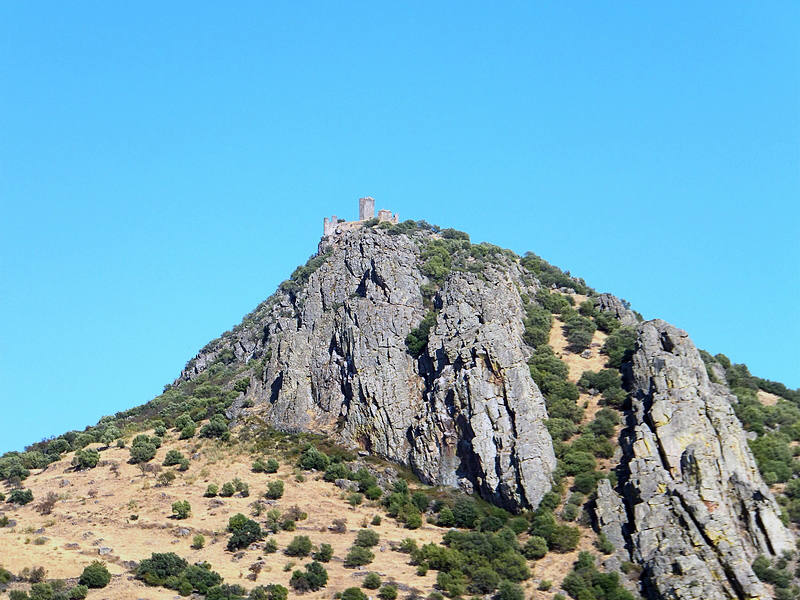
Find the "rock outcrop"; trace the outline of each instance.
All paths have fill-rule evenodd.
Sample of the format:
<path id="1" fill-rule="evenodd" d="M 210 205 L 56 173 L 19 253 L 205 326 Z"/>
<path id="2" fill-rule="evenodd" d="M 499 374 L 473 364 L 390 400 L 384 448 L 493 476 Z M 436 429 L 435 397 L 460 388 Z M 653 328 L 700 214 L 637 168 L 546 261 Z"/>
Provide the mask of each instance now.
<path id="1" fill-rule="evenodd" d="M 598 310 L 609 313 L 619 320 L 623 326 L 633 326 L 637 325 L 638 321 L 633 311 L 628 308 L 624 302 L 612 294 L 606 293 L 601 293 L 595 299 L 595 304 Z"/>
<path id="2" fill-rule="evenodd" d="M 779 519 L 779 507 L 761 478 L 747 444 L 745 434 L 730 405 L 735 400 L 724 386 L 710 382 L 702 359 L 686 333 L 658 319 L 641 324 L 637 346 L 630 366 L 629 383 L 632 394 L 632 414 L 622 466 L 621 496 L 616 494 L 607 484 L 599 487 L 597 503 L 598 523 L 616 545 L 624 539 L 630 558 L 644 567 L 645 584 L 651 593 L 662 598 L 714 600 L 718 599 L 770 597 L 768 589 L 757 579 L 750 565 L 759 554 L 773 556 L 794 548 L 792 537 Z"/>
<path id="3" fill-rule="evenodd" d="M 279 430 L 324 432 L 350 445 L 410 466 L 426 482 L 472 488 L 488 499 L 512 509 L 536 505 L 550 487 L 556 461 L 545 423 L 547 417 L 543 397 L 531 377 L 526 362 L 531 350 L 522 341 L 524 314 L 521 293 L 536 294 L 536 282 L 513 260 L 499 254 L 498 264 L 487 264 L 479 274 L 454 270 L 445 278 L 434 298 L 436 318 L 425 353 L 417 359 L 408 352 L 405 339 L 429 312 L 420 289 L 429 280 L 422 272 L 421 249 L 434 234 L 391 235 L 379 229 L 363 228 L 323 240 L 319 250 L 325 258 L 302 285 L 285 285 L 268 303 L 246 319 L 244 325 L 197 355 L 181 376 L 190 380 L 225 353 L 242 362 L 262 363 L 246 396 L 258 413 Z"/>

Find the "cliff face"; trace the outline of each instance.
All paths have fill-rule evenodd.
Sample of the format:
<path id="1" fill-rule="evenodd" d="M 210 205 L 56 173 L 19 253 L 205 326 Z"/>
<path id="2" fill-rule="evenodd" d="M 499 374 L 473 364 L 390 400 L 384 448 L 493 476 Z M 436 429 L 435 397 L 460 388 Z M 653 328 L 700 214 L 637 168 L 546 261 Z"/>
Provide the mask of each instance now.
<path id="1" fill-rule="evenodd" d="M 546 414 L 543 397 L 532 380 L 525 361 L 531 352 L 522 341 L 523 315 L 521 292 L 536 293 L 536 283 L 514 262 L 502 256 L 479 273 L 452 272 L 433 298 L 436 316 L 426 351 L 417 359 L 408 352 L 405 339 L 428 313 L 420 287 L 429 281 L 422 273 L 421 249 L 433 234 L 393 235 L 367 228 L 324 239 L 319 250 L 328 256 L 299 289 L 279 291 L 266 309 L 212 350 L 200 353 L 183 373 L 185 380 L 196 376 L 227 347 L 241 362 L 263 357 L 265 365 L 246 395 L 271 424 L 283 430 L 320 432 L 407 465 L 427 482 L 475 489 L 484 497 L 510 508 L 535 506 L 549 488 L 556 461 L 545 424 Z"/>
<path id="2" fill-rule="evenodd" d="M 204 349 L 186 368 L 180 378 L 190 381 L 221 357 L 249 368 L 252 384 L 232 408 L 232 415 L 255 413 L 280 430 L 321 432 L 349 445 L 409 466 L 427 483 L 461 487 L 510 509 L 536 506 L 550 488 L 556 464 L 543 396 L 531 377 L 527 362 L 533 350 L 523 342 L 524 298 L 533 298 L 541 285 L 519 262 L 501 251 L 468 255 L 456 268 L 435 276 L 427 264 L 429 245 L 439 237 L 426 230 L 398 234 L 364 227 L 323 239 L 318 257 L 232 332 Z M 597 524 L 617 549 L 608 567 L 630 560 L 643 566 L 642 589 L 657 598 L 700 599 L 770 597 L 769 590 L 756 578 L 750 565 L 758 554 L 775 556 L 794 547 L 792 536 L 779 520 L 779 508 L 759 473 L 731 404 L 737 400 L 725 386 L 710 382 L 702 359 L 686 333 L 658 320 L 641 323 L 622 301 L 606 293 L 595 297 L 595 307 L 636 331 L 636 349 L 624 369 L 631 401 L 616 469 L 619 485 L 600 480 L 595 513 Z M 424 321 L 429 325 L 428 343 L 418 358 L 410 353 L 405 338 Z"/>
<path id="3" fill-rule="evenodd" d="M 695 599 L 770 597 L 767 589 L 754 574 L 750 565 L 758 554 L 773 556 L 794 548 L 792 537 L 779 520 L 779 507 L 761 478 L 731 404 L 736 400 L 724 386 L 711 383 L 699 354 L 686 333 L 658 319 L 639 325 L 637 346 L 628 370 L 633 404 L 620 472 L 624 475 L 619 496 L 606 481 L 600 487 L 597 503 L 599 524 L 618 548 L 626 546 L 622 558 L 631 558 L 645 568 L 646 583 L 659 597 Z"/>

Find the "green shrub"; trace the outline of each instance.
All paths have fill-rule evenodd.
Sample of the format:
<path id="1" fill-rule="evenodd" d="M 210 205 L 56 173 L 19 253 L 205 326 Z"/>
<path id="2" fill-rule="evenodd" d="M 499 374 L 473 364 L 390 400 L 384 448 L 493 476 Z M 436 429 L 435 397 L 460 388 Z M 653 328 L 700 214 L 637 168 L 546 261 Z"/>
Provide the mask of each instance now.
<path id="1" fill-rule="evenodd" d="M 162 464 L 165 466 L 171 466 L 180 464 L 185 459 L 182 453 L 177 450 L 173 449 L 168 451 Z"/>
<path id="2" fill-rule="evenodd" d="M 431 329 L 436 325 L 437 319 L 437 314 L 433 311 L 429 311 L 422 320 L 419 325 L 408 334 L 405 341 L 407 347 L 408 353 L 417 358 L 425 351 L 427 347 Z"/>
<path id="3" fill-rule="evenodd" d="M 30 489 L 26 489 L 16 488 L 11 491 L 8 496 L 7 502 L 20 505 L 24 505 L 29 503 L 33 501 L 33 494 Z"/>
<path id="4" fill-rule="evenodd" d="M 307 566 L 305 571 L 295 570 L 290 580 L 290 586 L 300 593 L 307 591 L 315 591 L 320 589 L 327 584 L 328 577 L 327 570 L 318 562 L 314 561 Z"/>
<path id="5" fill-rule="evenodd" d="M 295 536 L 285 549 L 285 553 L 290 556 L 301 557 L 307 557 L 311 552 L 312 544 L 309 537 L 304 535 L 299 536 Z"/>
<path id="6" fill-rule="evenodd" d="M 444 506 L 439 512 L 436 524 L 441 527 L 451 528 L 455 526 L 455 518 L 452 510 L 448 507 Z"/>
<path id="7" fill-rule="evenodd" d="M 88 594 L 88 586 L 80 584 L 70 589 L 68 593 L 68 600 L 82 600 L 86 598 Z"/>
<path id="8" fill-rule="evenodd" d="M 378 597 L 382 600 L 396 600 L 398 593 L 397 588 L 393 585 L 385 585 L 381 587 L 378 593 Z"/>
<path id="9" fill-rule="evenodd" d="M 137 568 L 136 575 L 137 578 L 143 580 L 146 584 L 159 586 L 164 584 L 169 577 L 179 577 L 188 566 L 186 561 L 174 553 L 153 553 L 149 559 L 143 559 Z"/>
<path id="10" fill-rule="evenodd" d="M 547 541 L 541 536 L 534 535 L 527 540 L 523 548 L 523 553 L 526 558 L 530 560 L 534 560 L 542 558 L 548 551 Z"/>
<path id="11" fill-rule="evenodd" d="M 379 537 L 378 533 L 370 529 L 362 529 L 358 531 L 354 544 L 362 547 L 369 548 L 378 545 L 379 541 Z"/>
<path id="12" fill-rule="evenodd" d="M 312 554 L 312 558 L 317 561 L 324 563 L 329 562 L 333 556 L 333 549 L 331 545 L 326 543 L 320 545 L 318 550 Z"/>
<path id="13" fill-rule="evenodd" d="M 107 586 L 111 579 L 111 575 L 103 562 L 95 561 L 85 567 L 79 579 L 79 583 L 90 588 L 103 588 Z"/>
<path id="14" fill-rule="evenodd" d="M 619 369 L 623 363 L 629 361 L 635 346 L 637 337 L 636 331 L 631 327 L 620 327 L 607 338 L 601 350 L 602 353 L 608 356 L 607 366 L 614 369 Z"/>
<path id="15" fill-rule="evenodd" d="M 230 433 L 228 429 L 228 425 L 226 420 L 221 414 L 216 414 L 210 419 L 208 423 L 201 428 L 200 432 L 200 436 L 206 438 L 218 438 L 227 441 L 230 437 Z"/>
<path id="16" fill-rule="evenodd" d="M 341 600 L 367 600 L 367 596 L 360 588 L 356 587 L 351 587 L 344 590 L 341 594 Z"/>
<path id="17" fill-rule="evenodd" d="M 203 535 L 199 534 L 193 536 L 193 540 L 191 546 L 194 549 L 202 549 L 205 544 L 205 539 Z"/>
<path id="18" fill-rule="evenodd" d="M 496 597 L 497 600 L 525 600 L 524 590 L 518 584 L 507 581 L 500 583 Z"/>
<path id="19" fill-rule="evenodd" d="M 284 490 L 284 482 L 280 480 L 276 480 L 278 481 L 269 482 L 265 493 L 265 497 L 269 499 L 279 499 L 283 496 Z"/>
<path id="20" fill-rule="evenodd" d="M 236 491 L 234 484 L 231 482 L 225 482 L 218 494 L 222 497 L 231 497 Z"/>
<path id="21" fill-rule="evenodd" d="M 130 454 L 130 462 L 136 464 L 148 462 L 155 457 L 158 447 L 154 441 L 155 438 L 150 438 L 145 435 L 138 435 L 134 440 L 129 450 Z"/>
<path id="22" fill-rule="evenodd" d="M 253 589 L 248 597 L 248 600 L 287 600 L 288 596 L 288 589 L 281 585 L 277 584 L 271 584 L 267 586 L 259 586 Z"/>
<path id="23" fill-rule="evenodd" d="M 585 472 L 579 473 L 574 477 L 572 488 L 576 491 L 586 494 L 589 494 L 593 492 L 596 486 L 597 480 L 596 474 L 593 472 Z"/>
<path id="24" fill-rule="evenodd" d="M 575 352 L 580 352 L 588 348 L 591 343 L 596 327 L 593 321 L 577 314 L 573 314 L 565 319 L 564 324 L 564 330 L 569 349 Z"/>
<path id="25" fill-rule="evenodd" d="M 183 440 L 191 438 L 195 436 L 196 432 L 196 426 L 194 422 L 191 422 L 181 427 L 179 439 Z"/>
<path id="26" fill-rule="evenodd" d="M 171 507 L 172 509 L 173 517 L 180 520 L 188 518 L 191 512 L 191 508 L 189 502 L 185 500 L 174 502 Z"/>
<path id="27" fill-rule="evenodd" d="M 463 528 L 474 528 L 480 516 L 480 514 L 474 501 L 463 498 L 456 501 L 452 510 L 455 526 Z"/>
<path id="28" fill-rule="evenodd" d="M 100 458 L 99 454 L 96 450 L 88 449 L 90 450 L 83 449 L 76 451 L 71 464 L 80 470 L 91 469 L 96 467 Z"/>
<path id="29" fill-rule="evenodd" d="M 363 587 L 370 589 L 378 589 L 381 585 L 381 578 L 377 573 L 371 572 L 366 575 L 363 582 Z"/>
<path id="30" fill-rule="evenodd" d="M 215 484 L 209 484 L 204 494 L 205 497 L 216 497 L 219 491 L 219 487 Z"/>
<path id="31" fill-rule="evenodd" d="M 600 573 L 594 565 L 594 558 L 589 552 L 581 551 L 578 556 L 578 560 L 574 563 L 573 568 L 564 579 L 561 586 L 571 597 L 577 600 L 633 600 L 634 596 L 620 585 L 618 573 Z"/>
<path id="32" fill-rule="evenodd" d="M 369 548 L 357 545 L 353 545 L 350 549 L 344 560 L 344 566 L 350 568 L 367 565 L 374 560 L 374 556 L 373 552 L 369 550 Z"/>
<path id="33" fill-rule="evenodd" d="M 324 453 L 311 446 L 302 453 L 298 462 L 299 467 L 305 470 L 312 470 L 325 471 L 330 463 L 330 458 Z"/>
<path id="34" fill-rule="evenodd" d="M 239 513 L 229 519 L 227 530 L 232 534 L 227 545 L 227 549 L 231 551 L 244 548 L 257 541 L 263 539 L 264 535 L 258 523 Z"/>

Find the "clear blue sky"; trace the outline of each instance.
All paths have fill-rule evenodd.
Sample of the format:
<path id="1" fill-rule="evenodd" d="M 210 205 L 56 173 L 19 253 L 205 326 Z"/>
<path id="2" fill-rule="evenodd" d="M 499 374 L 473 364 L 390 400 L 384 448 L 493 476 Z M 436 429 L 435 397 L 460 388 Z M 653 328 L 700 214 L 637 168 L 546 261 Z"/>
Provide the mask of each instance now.
<path id="1" fill-rule="evenodd" d="M 467 230 L 475 241 L 489 241 L 520 252 L 532 250 L 597 287 L 626 298 L 648 318 L 661 317 L 687 330 L 698 345 L 748 364 L 755 374 L 800 387 L 800 301 L 798 200 L 800 196 L 800 6 L 797 2 L 557 3 L 380 3 L 176 2 L 78 2 L 1 3 L 0 17 L 0 452 L 97 421 L 98 417 L 142 403 L 160 392 L 202 345 L 239 321 L 315 250 L 326 214 L 355 218 L 357 197 L 367 194 L 402 216 Z"/>

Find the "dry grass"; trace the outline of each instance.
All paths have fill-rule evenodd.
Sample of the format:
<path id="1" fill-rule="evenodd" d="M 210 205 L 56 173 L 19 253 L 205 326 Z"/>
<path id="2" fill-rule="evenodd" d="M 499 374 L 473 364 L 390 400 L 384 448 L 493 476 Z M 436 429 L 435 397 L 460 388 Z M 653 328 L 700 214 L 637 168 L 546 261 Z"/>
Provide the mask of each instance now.
<path id="1" fill-rule="evenodd" d="M 375 561 L 363 570 L 343 568 L 342 560 L 354 540 L 358 527 L 382 512 L 376 504 L 367 502 L 353 509 L 346 501 L 341 489 L 310 474 L 302 484 L 295 481 L 292 468 L 284 463 L 277 475 L 251 473 L 252 456 L 233 452 L 215 441 L 203 441 L 197 460 L 168 487 L 157 486 L 158 473 L 143 474 L 136 466 L 128 464 L 129 450 L 112 448 L 102 451 L 102 458 L 119 464 L 116 476 L 108 465 L 77 473 L 70 468 L 71 453 L 41 472 L 34 472 L 24 483 L 34 492 L 35 502 L 23 507 L 3 505 L 4 513 L 18 525 L 0 530 L 0 564 L 15 573 L 37 565 L 47 566 L 47 578 L 75 578 L 92 560 L 104 559 L 115 578 L 107 589 L 91 592 L 89 598 L 174 598 L 175 591 L 145 587 L 131 578 L 123 561 L 139 561 L 154 552 L 175 552 L 190 562 L 207 561 L 230 583 L 237 583 L 249 589 L 258 584 L 278 583 L 287 586 L 291 573 L 282 569 L 291 559 L 300 566 L 309 560 L 289 558 L 281 552 L 295 535 L 308 535 L 314 544 L 329 543 L 334 547 L 334 558 L 328 565 L 329 585 L 319 592 L 306 594 L 310 598 L 330 597 L 335 591 L 358 584 L 367 572 L 376 571 L 387 581 L 393 580 L 415 587 L 424 595 L 432 591 L 436 573 L 431 570 L 424 578 L 417 575 L 407 556 L 390 550 L 389 544 L 410 537 L 419 543 L 440 542 L 444 530 L 427 524 L 411 532 L 383 514 L 382 524 L 373 528 L 380 534 L 381 544 L 375 548 Z M 241 559 L 225 549 L 228 536 L 224 531 L 229 517 L 239 512 L 250 516 L 250 504 L 262 496 L 268 481 L 279 478 L 285 481 L 285 495 L 271 507 L 285 511 L 295 505 L 310 516 L 297 524 L 297 531 L 276 534 L 279 552 L 265 555 L 259 550 L 245 550 Z M 238 477 L 250 484 L 250 497 L 203 498 L 208 483 L 221 484 Z M 178 441 L 172 433 L 165 441 L 153 462 L 160 463 L 169 449 L 177 449 L 190 456 L 196 440 Z M 188 499 L 193 511 L 188 519 L 177 521 L 170 518 L 172 501 Z M 59 495 L 50 515 L 44 517 L 35 510 L 36 501 L 51 493 Z M 338 535 L 326 529 L 335 518 L 347 518 L 348 532 Z M 250 565 L 259 560 L 266 562 L 256 582 L 246 579 Z M 198 532 L 207 537 L 204 549 L 191 549 L 192 537 Z M 34 546 L 35 532 L 44 527 L 45 544 Z M 100 547 L 112 548 L 111 554 L 99 556 Z M 180 528 L 189 530 L 189 535 L 178 535 Z"/>

